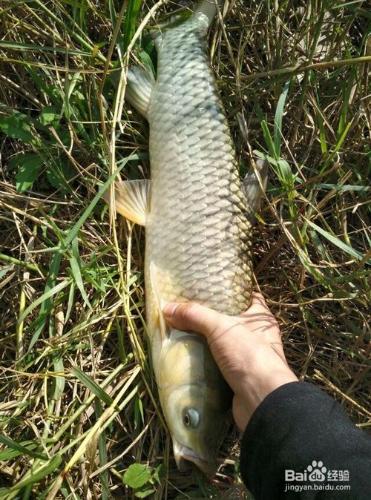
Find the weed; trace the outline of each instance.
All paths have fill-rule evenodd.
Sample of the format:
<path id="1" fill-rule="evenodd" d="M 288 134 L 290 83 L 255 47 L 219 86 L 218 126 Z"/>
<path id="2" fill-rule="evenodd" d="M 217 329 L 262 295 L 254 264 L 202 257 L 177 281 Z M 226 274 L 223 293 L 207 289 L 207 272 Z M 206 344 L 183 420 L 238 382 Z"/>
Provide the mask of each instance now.
<path id="1" fill-rule="evenodd" d="M 172 458 L 169 437 L 163 423 L 149 361 L 144 321 L 143 230 L 121 219 L 110 218 L 101 197 L 117 175 L 132 179 L 149 175 L 147 125 L 123 100 L 128 62 L 138 57 L 144 64 L 155 64 L 149 29 L 177 8 L 174 3 L 133 0 L 127 2 L 10 0 L 0 7 L 2 34 L 0 42 L 0 240 L 0 373 L 0 498 L 132 498 L 133 494 L 158 498 L 245 498 L 245 491 L 238 477 L 237 434 L 231 433 L 222 451 L 219 472 L 211 484 L 198 475 L 179 473 Z M 212 63 L 229 120 L 241 166 L 251 164 L 256 156 L 267 159 L 271 168 L 266 200 L 255 230 L 254 257 L 257 283 L 280 322 L 289 361 L 302 379 L 314 381 L 342 402 L 360 428 L 370 426 L 369 392 L 370 224 L 370 123 L 368 63 L 370 59 L 369 14 L 365 2 L 273 1 L 231 2 L 228 14 L 215 23 L 209 38 Z"/>

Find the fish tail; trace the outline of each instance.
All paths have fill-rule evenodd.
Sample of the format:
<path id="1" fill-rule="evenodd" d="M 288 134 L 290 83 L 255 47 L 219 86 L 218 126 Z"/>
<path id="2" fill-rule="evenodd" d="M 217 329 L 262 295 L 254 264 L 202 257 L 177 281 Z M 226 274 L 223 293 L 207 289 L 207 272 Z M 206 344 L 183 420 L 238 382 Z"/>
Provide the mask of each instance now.
<path id="1" fill-rule="evenodd" d="M 217 12 L 218 8 L 222 7 L 224 0 L 203 0 L 198 6 L 196 9 L 194 14 L 197 15 L 198 13 L 202 13 L 203 14 L 207 17 L 209 26 L 211 25 L 215 16 Z"/>

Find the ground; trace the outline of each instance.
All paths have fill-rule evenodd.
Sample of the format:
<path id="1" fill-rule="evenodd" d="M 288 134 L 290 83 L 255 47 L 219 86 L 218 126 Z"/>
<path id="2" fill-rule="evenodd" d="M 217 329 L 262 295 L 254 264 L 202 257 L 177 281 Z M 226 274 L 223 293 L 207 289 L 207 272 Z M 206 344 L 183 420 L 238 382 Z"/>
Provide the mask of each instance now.
<path id="1" fill-rule="evenodd" d="M 156 63 L 149 30 L 165 20 L 165 14 L 186 7 L 189 3 L 100 0 L 10 0 L 1 6 L 0 124 L 0 499 L 129 498 L 147 495 L 152 498 L 243 498 L 247 495 L 238 475 L 238 434 L 233 428 L 221 451 L 219 472 L 213 481 L 176 471 L 170 440 L 163 423 L 149 361 L 144 325 L 143 230 L 120 219 L 113 221 L 100 195 L 118 171 L 125 178 L 149 176 L 147 124 L 123 101 L 126 66 L 136 58 L 147 64 Z M 243 175 L 258 156 L 269 159 L 269 185 L 254 230 L 254 262 L 256 282 L 281 325 L 288 360 L 300 378 L 317 384 L 340 402 L 360 429 L 370 427 L 369 317 L 370 303 L 370 135 L 369 80 L 367 64 L 371 60 L 370 15 L 365 2 L 317 1 L 236 1 L 227 2 L 208 38 L 212 61 Z"/>

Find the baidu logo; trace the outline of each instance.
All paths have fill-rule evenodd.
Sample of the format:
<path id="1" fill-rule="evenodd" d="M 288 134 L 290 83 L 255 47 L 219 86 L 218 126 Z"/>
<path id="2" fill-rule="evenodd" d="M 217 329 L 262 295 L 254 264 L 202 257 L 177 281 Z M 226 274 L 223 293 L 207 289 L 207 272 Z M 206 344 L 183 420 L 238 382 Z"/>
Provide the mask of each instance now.
<path id="1" fill-rule="evenodd" d="M 324 465 L 323 461 L 319 460 L 313 460 L 306 468 L 304 471 L 297 471 L 290 469 L 285 469 L 285 492 L 290 491 L 298 492 L 307 491 L 350 491 L 351 487 L 349 483 L 350 479 L 350 475 L 349 470 L 330 469 Z"/>
<path id="2" fill-rule="evenodd" d="M 307 469 L 306 469 L 309 474 L 308 475 L 308 480 L 311 481 L 318 481 L 322 482 L 326 480 L 327 476 L 326 475 L 327 469 L 324 465 L 322 461 L 318 461 L 312 460 L 312 464 L 308 465 Z"/>

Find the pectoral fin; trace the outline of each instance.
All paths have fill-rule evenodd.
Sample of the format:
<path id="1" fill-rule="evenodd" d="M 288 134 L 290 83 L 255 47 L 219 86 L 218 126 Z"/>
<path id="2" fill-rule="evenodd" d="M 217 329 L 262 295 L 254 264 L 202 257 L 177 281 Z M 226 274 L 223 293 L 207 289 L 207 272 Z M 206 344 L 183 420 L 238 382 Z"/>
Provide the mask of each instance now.
<path id="1" fill-rule="evenodd" d="M 249 217 L 252 222 L 254 219 L 254 214 L 259 210 L 260 206 L 261 198 L 266 188 L 268 176 L 268 161 L 260 159 L 256 161 L 256 166 L 260 176 L 261 185 L 258 178 L 254 171 L 247 173 L 243 181 L 243 187 L 247 202 Z"/>
<path id="2" fill-rule="evenodd" d="M 155 79 L 153 74 L 149 69 L 138 66 L 134 66 L 129 69 L 127 76 L 127 84 L 125 97 L 136 109 L 140 113 L 148 119 L 148 109 L 149 107 L 152 89 L 155 83 Z"/>
<path id="3" fill-rule="evenodd" d="M 146 217 L 149 210 L 150 186 L 150 180 L 130 180 L 132 181 L 115 182 L 115 201 L 116 211 L 129 220 L 140 225 L 144 226 L 146 222 Z M 107 192 L 104 196 L 105 201 L 109 203 L 110 201 L 109 195 Z"/>

